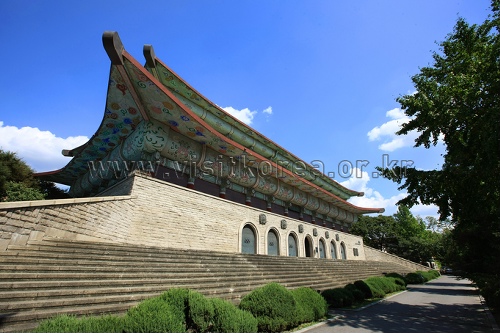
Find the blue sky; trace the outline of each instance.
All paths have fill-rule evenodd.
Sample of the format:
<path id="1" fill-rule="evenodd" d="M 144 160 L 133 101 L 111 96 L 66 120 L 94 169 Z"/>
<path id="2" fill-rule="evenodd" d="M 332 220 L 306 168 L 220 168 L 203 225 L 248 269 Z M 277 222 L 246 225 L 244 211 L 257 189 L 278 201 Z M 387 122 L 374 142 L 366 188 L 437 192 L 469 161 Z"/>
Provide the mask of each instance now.
<path id="1" fill-rule="evenodd" d="M 396 212 L 395 202 L 404 196 L 391 181 L 376 177 L 375 168 L 389 161 L 411 160 L 418 169 L 433 169 L 441 166 L 443 146 L 429 150 L 412 148 L 415 133 L 401 138 L 394 135 L 400 123 L 406 120 L 395 100 L 398 96 L 415 92 L 410 77 L 432 62 L 432 52 L 453 28 L 458 17 L 464 17 L 469 23 L 482 23 L 490 12 L 488 0 L 458 1 L 295 1 L 134 1 L 0 1 L 0 71 L 0 148 L 15 152 L 37 171 L 48 171 L 63 167 L 69 160 L 61 155 L 61 149 L 71 149 L 87 141 L 96 131 L 103 117 L 110 62 L 102 46 L 101 37 L 105 30 L 118 31 L 127 51 L 143 63 L 142 45 L 152 44 L 158 57 L 207 98 L 229 111 L 269 138 L 307 162 L 322 161 L 325 173 L 334 173 L 334 179 L 353 189 L 365 191 L 365 198 L 354 198 L 353 204 L 369 207 L 385 207 L 387 215 Z M 436 215 L 436 208 L 419 206 L 411 210 L 421 216 Z M 349 165 L 362 167 L 361 172 L 341 168 Z"/>

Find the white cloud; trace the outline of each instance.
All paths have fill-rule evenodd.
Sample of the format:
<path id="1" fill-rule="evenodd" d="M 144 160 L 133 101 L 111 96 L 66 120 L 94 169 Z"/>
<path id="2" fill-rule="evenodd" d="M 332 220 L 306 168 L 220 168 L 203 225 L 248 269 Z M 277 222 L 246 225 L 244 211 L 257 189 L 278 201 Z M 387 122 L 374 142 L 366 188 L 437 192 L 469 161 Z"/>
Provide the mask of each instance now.
<path id="1" fill-rule="evenodd" d="M 273 111 L 272 112 L 272 107 L 270 106 L 268 107 L 262 111 L 263 113 L 268 115 L 272 115 Z"/>
<path id="2" fill-rule="evenodd" d="M 404 113 L 400 108 L 395 108 L 386 112 L 386 116 L 392 119 L 378 127 L 374 128 L 367 133 L 369 141 L 373 141 L 384 140 L 384 142 L 377 147 L 381 150 L 391 152 L 400 148 L 413 146 L 416 138 L 418 136 L 418 132 L 414 131 L 409 132 L 407 135 L 399 136 L 395 134 L 401 127 L 404 124 L 411 120 Z"/>
<path id="3" fill-rule="evenodd" d="M 439 220 L 438 207 L 434 205 L 424 205 L 420 204 L 420 205 L 415 206 L 410 209 L 413 215 L 417 216 L 418 215 L 422 217 L 423 218 L 429 216 L 431 216 Z"/>
<path id="4" fill-rule="evenodd" d="M 248 125 L 251 125 L 255 117 L 258 113 L 258 111 L 252 111 L 248 108 L 246 108 L 239 110 L 230 106 L 228 107 L 222 107 L 222 109 L 231 115 L 244 123 Z M 262 113 L 266 115 L 267 118 L 273 114 L 273 111 L 271 105 L 263 110 L 262 109 Z"/>
<path id="5" fill-rule="evenodd" d="M 14 126 L 4 126 L 4 122 L 0 121 L 0 150 L 16 152 L 18 157 L 22 159 L 37 172 L 54 170 L 59 169 L 66 165 L 71 159 L 60 154 L 63 149 L 73 149 L 87 142 L 89 138 L 82 136 L 70 137 L 64 138 L 58 137 L 49 131 L 41 131 L 39 128 L 27 127 L 18 128 Z"/>
<path id="6" fill-rule="evenodd" d="M 351 197 L 348 201 L 356 206 L 370 208 L 384 208 L 385 210 L 384 215 L 391 215 L 397 212 L 397 208 L 396 203 L 408 194 L 405 192 L 401 192 L 388 198 L 386 198 L 379 192 L 368 186 L 370 179 L 368 172 L 362 171 L 358 168 L 354 168 L 351 177 L 345 181 L 340 183 L 343 186 L 357 191 L 364 192 L 364 196 L 360 197 Z M 432 216 L 437 217 L 437 207 L 433 205 L 416 205 L 411 210 L 414 215 L 419 215 L 423 217 L 428 216 Z"/>
<path id="7" fill-rule="evenodd" d="M 358 168 L 354 168 L 351 177 L 340 184 L 343 186 L 357 191 L 364 192 L 364 196 L 360 197 L 353 197 L 349 199 L 349 202 L 357 206 L 369 208 L 383 208 L 387 211 L 383 214 L 388 215 L 395 213 L 396 206 L 396 202 L 405 197 L 406 193 L 400 193 L 389 198 L 384 198 L 381 193 L 367 186 L 370 179 L 368 172 L 362 171 Z"/>
<path id="8" fill-rule="evenodd" d="M 246 108 L 239 110 L 236 109 L 230 106 L 228 107 L 223 107 L 222 109 L 239 120 L 248 125 L 252 123 L 253 119 L 257 113 L 257 111 L 251 111 L 250 109 Z"/>

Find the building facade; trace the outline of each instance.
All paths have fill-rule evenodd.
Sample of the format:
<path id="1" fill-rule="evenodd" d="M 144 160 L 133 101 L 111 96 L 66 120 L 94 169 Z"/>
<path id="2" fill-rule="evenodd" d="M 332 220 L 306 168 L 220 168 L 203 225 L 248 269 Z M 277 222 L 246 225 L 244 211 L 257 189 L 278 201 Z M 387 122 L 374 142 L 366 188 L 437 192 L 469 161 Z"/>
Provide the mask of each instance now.
<path id="1" fill-rule="evenodd" d="M 161 229 L 164 237 L 181 241 L 176 247 L 214 249 L 212 243 L 206 241 L 208 229 L 225 231 L 214 236 L 221 243 L 226 236 L 231 245 L 218 248 L 223 251 L 277 255 L 303 256 L 338 259 L 364 259 L 362 239 L 346 233 L 360 214 L 382 212 L 384 209 L 356 207 L 347 201 L 350 197 L 364 194 L 346 188 L 320 172 L 315 168 L 225 112 L 194 89 L 156 57 L 150 44 L 143 47 L 146 63 L 144 67 L 125 50 L 116 32 L 104 32 L 103 43 L 111 62 L 109 81 L 104 118 L 96 133 L 85 145 L 62 152 L 73 159 L 63 169 L 39 174 L 41 178 L 70 186 L 70 194 L 74 197 L 88 197 L 118 195 L 129 195 L 140 188 L 143 196 L 145 182 L 149 185 L 160 203 L 146 199 L 144 216 L 150 221 L 156 220 L 151 211 L 158 213 L 159 223 L 166 224 Z M 178 227 L 178 220 L 189 225 L 191 220 L 202 235 L 195 246 L 192 233 L 183 235 Z M 163 215 L 151 206 L 159 204 L 171 213 Z M 150 223 L 136 218 L 136 223 Z M 176 242 L 164 242 L 168 247 Z"/>

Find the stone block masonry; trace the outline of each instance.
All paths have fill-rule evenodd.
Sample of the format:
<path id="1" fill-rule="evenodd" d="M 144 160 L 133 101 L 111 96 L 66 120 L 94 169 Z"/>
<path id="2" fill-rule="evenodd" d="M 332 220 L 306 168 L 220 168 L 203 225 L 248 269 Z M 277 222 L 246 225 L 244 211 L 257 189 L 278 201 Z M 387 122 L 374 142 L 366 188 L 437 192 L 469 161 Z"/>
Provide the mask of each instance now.
<path id="1" fill-rule="evenodd" d="M 429 270 L 429 267 L 413 262 L 391 254 L 378 250 L 368 246 L 364 247 L 365 252 L 366 260 L 374 261 L 389 262 L 398 264 L 406 267 L 412 270 Z"/>
<path id="2" fill-rule="evenodd" d="M 76 199 L 67 199 L 0 203 L 0 251 L 5 251 L 8 245 L 24 245 L 30 240 L 41 240 L 45 236 L 68 239 L 119 242 L 125 242 L 128 235 L 128 227 L 130 211 L 133 205 L 132 196 L 116 196 L 112 197 L 99 197 Z"/>
<path id="3" fill-rule="evenodd" d="M 244 205 L 149 177 L 140 173 L 136 173 L 101 193 L 99 197 L 76 199 L 6 203 L 0 203 L 0 250 L 5 250 L 9 244 L 24 244 L 31 239 L 39 240 L 46 236 L 68 239 L 101 241 L 166 247 L 182 249 L 208 250 L 234 253 L 241 252 L 242 230 L 245 225 L 250 225 L 256 232 L 258 254 L 267 254 L 267 239 L 270 229 L 278 235 L 279 255 L 288 255 L 288 236 L 292 233 L 297 240 L 300 257 L 306 256 L 304 243 L 307 237 L 312 244 L 313 256 L 319 257 L 318 247 L 322 241 L 325 248 L 326 257 L 330 258 L 330 246 L 335 243 L 338 259 L 342 243 L 345 247 L 347 259 L 354 260 L 366 260 L 362 239 L 356 236 Z M 265 214 L 265 225 L 261 220 L 261 214 Z"/>

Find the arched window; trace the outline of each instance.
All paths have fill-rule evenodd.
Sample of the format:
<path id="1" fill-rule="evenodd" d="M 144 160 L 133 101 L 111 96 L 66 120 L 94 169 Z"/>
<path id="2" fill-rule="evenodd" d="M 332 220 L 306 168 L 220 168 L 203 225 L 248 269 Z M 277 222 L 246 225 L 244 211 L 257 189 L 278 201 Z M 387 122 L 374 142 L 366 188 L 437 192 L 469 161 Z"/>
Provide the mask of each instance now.
<path id="1" fill-rule="evenodd" d="M 323 240 L 324 239 L 320 239 L 319 244 L 319 257 L 322 258 L 326 258 L 325 244 Z"/>
<path id="2" fill-rule="evenodd" d="M 342 260 L 346 260 L 347 259 L 346 256 L 346 251 L 345 244 L 342 242 L 340 246 L 341 258 Z"/>
<path id="3" fill-rule="evenodd" d="M 247 254 L 256 254 L 256 238 L 254 229 L 249 225 L 245 225 L 242 231 L 242 237 L 241 252 Z"/>
<path id="4" fill-rule="evenodd" d="M 313 257 L 313 245 L 311 240 L 310 237 L 306 237 L 304 242 L 305 252 L 305 256 L 308 257 Z"/>
<path id="5" fill-rule="evenodd" d="M 330 245 L 331 257 L 333 259 L 337 259 L 337 252 L 335 242 L 332 241 Z"/>
<path id="6" fill-rule="evenodd" d="M 268 255 L 279 255 L 279 240 L 278 236 L 274 230 L 270 230 L 268 233 L 267 241 L 268 243 Z"/>
<path id="7" fill-rule="evenodd" d="M 292 256 L 297 257 L 298 255 L 298 250 L 296 236 L 295 238 L 294 234 L 290 233 L 288 237 L 288 256 Z"/>

